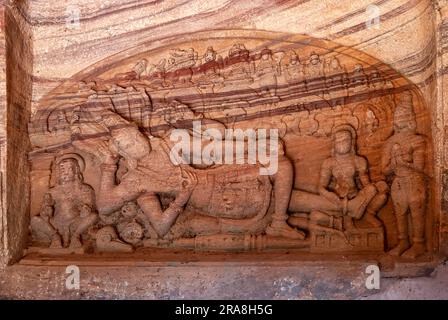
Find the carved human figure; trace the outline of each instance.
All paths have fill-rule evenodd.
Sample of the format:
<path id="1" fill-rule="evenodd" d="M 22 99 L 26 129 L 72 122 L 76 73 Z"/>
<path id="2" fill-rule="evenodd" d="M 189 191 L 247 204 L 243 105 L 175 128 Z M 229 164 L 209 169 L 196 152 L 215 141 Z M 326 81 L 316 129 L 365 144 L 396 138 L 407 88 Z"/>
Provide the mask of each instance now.
<path id="1" fill-rule="evenodd" d="M 272 50 L 266 48 L 261 51 L 261 57 L 255 68 L 255 85 L 256 89 L 260 90 L 262 95 L 275 96 L 275 90 L 277 83 L 277 66 L 272 56 Z"/>
<path id="2" fill-rule="evenodd" d="M 127 243 L 135 245 L 140 242 L 143 238 L 145 232 L 144 227 L 145 223 L 147 219 L 143 214 L 139 214 L 138 207 L 135 202 L 127 202 L 121 209 L 121 217 L 117 224 L 117 230 L 121 238 Z"/>
<path id="3" fill-rule="evenodd" d="M 364 70 L 364 68 L 362 64 L 356 64 L 350 77 L 350 83 L 349 87 L 351 94 L 353 94 L 367 90 L 369 86 L 368 77 Z"/>
<path id="4" fill-rule="evenodd" d="M 312 212 L 308 221 L 293 217 L 289 220 L 291 224 L 301 228 L 308 228 L 310 223 L 337 229 L 350 229 L 354 228 L 353 219 L 358 220 L 362 218 L 373 227 L 381 227 L 381 223 L 376 217 L 377 212 L 381 209 L 387 200 L 387 193 L 388 189 L 386 183 L 382 181 L 375 183 L 371 183 L 368 173 L 368 165 L 366 159 L 356 154 L 356 131 L 349 125 L 339 125 L 333 129 L 333 145 L 332 156 L 326 159 L 321 166 L 319 186 L 319 195 L 310 194 L 303 191 L 293 191 L 289 210 L 296 212 Z"/>
<path id="5" fill-rule="evenodd" d="M 347 94 L 346 88 L 347 76 L 345 68 L 337 57 L 332 57 L 326 65 L 325 71 L 326 79 L 326 87 L 325 98 L 331 103 L 333 107 L 339 104 L 344 105 Z M 341 96 L 341 91 L 345 92 Z"/>
<path id="6" fill-rule="evenodd" d="M 111 130 L 110 144 L 104 143 L 92 147 L 81 140 L 72 142 L 75 146 L 97 156 L 101 162 L 101 181 L 97 201 L 98 210 L 102 215 L 114 212 L 126 202 L 136 200 L 160 238 L 164 237 L 168 233 L 189 200 L 192 206 L 206 208 L 210 208 L 209 197 L 206 191 L 214 186 L 207 182 L 215 174 L 217 180 L 223 174 L 223 170 L 217 171 L 213 169 L 197 170 L 187 165 L 176 165 L 171 162 L 167 144 L 161 139 L 153 137 L 150 141 L 133 126 L 117 115 L 113 114 L 103 121 Z M 293 168 L 291 163 L 284 155 L 280 155 L 278 161 L 278 169 L 277 173 L 269 177 L 274 185 L 275 203 L 275 212 L 272 216 L 272 222 L 265 232 L 272 236 L 299 239 L 304 239 L 304 234 L 291 228 L 286 222 L 288 218 L 287 212 L 293 181 Z M 240 220 L 222 218 L 220 223 L 213 223 L 218 228 L 215 232 L 222 232 L 234 230 L 245 223 Z M 127 173 L 121 177 L 120 184 L 116 184 L 117 159 L 119 155 L 124 158 L 128 169 Z M 172 194 L 175 200 L 163 211 L 158 194 Z M 256 229 L 251 223 L 241 228 Z M 204 213 L 214 217 L 215 212 Z"/>
<path id="7" fill-rule="evenodd" d="M 416 123 L 415 114 L 413 108 L 413 99 L 411 91 L 406 91 L 400 95 L 394 114 L 394 133 L 386 142 L 383 149 L 382 160 L 383 173 L 387 176 L 393 175 L 393 180 L 391 188 L 391 195 L 394 207 L 395 216 L 397 220 L 398 236 L 399 242 L 397 246 L 390 251 L 391 255 L 413 258 L 417 257 L 425 252 L 425 209 L 427 195 L 424 170 L 425 166 L 426 148 L 426 142 L 424 137 L 416 132 Z M 410 232 L 408 228 L 408 222 L 409 218 L 411 219 L 412 231 Z M 410 238 L 412 234 L 412 241 Z"/>
<path id="8" fill-rule="evenodd" d="M 303 67 L 301 63 L 298 55 L 293 50 L 289 55 L 289 59 L 287 64 L 285 67 L 285 77 L 287 82 L 290 83 L 298 83 L 304 81 L 305 76 L 304 73 Z"/>
<path id="9" fill-rule="evenodd" d="M 325 77 L 324 68 L 324 64 L 322 61 L 320 56 L 316 53 L 312 52 L 309 58 L 309 60 L 305 67 L 306 85 L 307 91 L 311 91 L 315 93 L 314 94 L 323 98 L 325 91 L 324 89 L 325 85 L 324 75 Z"/>
<path id="10" fill-rule="evenodd" d="M 133 67 L 132 71 L 135 72 L 137 80 L 138 79 L 139 79 L 143 76 L 145 76 L 147 71 L 148 63 L 147 59 L 142 59 Z"/>
<path id="11" fill-rule="evenodd" d="M 314 78 L 319 78 L 323 76 L 324 76 L 324 71 L 323 64 L 318 54 L 314 52 L 312 52 L 309 58 L 309 60 L 306 66 L 305 70 L 307 78 L 307 80 L 311 80 L 312 81 L 316 79 Z"/>
<path id="12" fill-rule="evenodd" d="M 56 122 L 53 127 L 50 131 L 57 134 L 64 131 L 68 129 L 68 123 L 66 115 L 64 111 L 58 111 L 57 113 Z"/>
<path id="13" fill-rule="evenodd" d="M 195 69 L 195 78 L 194 82 L 202 85 L 213 84 L 219 84 L 223 82 L 224 78 L 220 74 L 220 70 L 222 66 L 222 57 L 218 57 L 216 52 L 213 47 L 209 46 L 203 56 L 203 62 L 200 66 Z"/>
<path id="14" fill-rule="evenodd" d="M 94 210 L 95 206 L 95 195 L 93 189 L 88 185 L 83 182 L 82 169 L 84 166 L 82 158 L 76 154 L 67 154 L 60 157 L 56 163 L 57 183 L 55 187 L 51 188 L 45 196 L 40 215 L 31 218 L 31 227 L 33 232 L 43 234 L 52 240 L 50 246 L 54 248 L 68 247 L 75 248 L 82 247 L 81 236 L 90 227 L 94 225 L 97 220 L 97 215 Z"/>
<path id="15" fill-rule="evenodd" d="M 342 86 L 345 84 L 346 78 L 347 77 L 345 69 L 341 64 L 338 58 L 337 57 L 333 57 L 327 67 L 326 74 L 327 88 L 329 88 L 337 86 Z"/>
<path id="16" fill-rule="evenodd" d="M 216 61 L 217 56 L 217 52 L 214 50 L 212 46 L 209 46 L 204 54 L 204 62 L 206 63 Z"/>
<path id="17" fill-rule="evenodd" d="M 369 76 L 369 83 L 373 91 L 374 90 L 380 90 L 385 88 L 385 80 L 381 74 L 377 69 L 374 69 Z"/>
<path id="18" fill-rule="evenodd" d="M 244 44 L 234 44 L 229 51 L 228 56 L 225 60 L 226 69 L 225 72 L 225 79 L 228 81 L 245 81 L 251 82 L 252 78 L 251 75 L 253 70 L 251 65 L 249 61 L 250 55 L 249 50 L 247 50 Z"/>
<path id="19" fill-rule="evenodd" d="M 193 67 L 196 63 L 198 59 L 198 54 L 193 48 L 185 49 L 181 49 L 177 48 L 175 49 L 171 49 L 170 54 L 170 58 L 168 59 L 168 63 L 166 67 L 166 71 L 169 72 L 178 69 L 185 68 L 189 68 Z"/>

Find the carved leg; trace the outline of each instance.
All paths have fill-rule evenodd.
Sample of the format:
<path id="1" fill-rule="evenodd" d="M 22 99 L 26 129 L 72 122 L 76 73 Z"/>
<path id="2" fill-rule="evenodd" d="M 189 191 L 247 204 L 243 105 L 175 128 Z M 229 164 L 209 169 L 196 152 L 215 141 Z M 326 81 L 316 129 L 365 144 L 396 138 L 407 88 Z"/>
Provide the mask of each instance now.
<path id="1" fill-rule="evenodd" d="M 289 205 L 289 211 L 294 212 L 306 212 L 310 213 L 314 210 L 318 210 L 326 212 L 333 212 L 337 215 L 341 210 L 333 203 L 324 197 L 320 195 L 300 190 L 293 190 L 292 192 L 291 199 Z"/>
<path id="2" fill-rule="evenodd" d="M 87 229 L 95 224 L 97 220 L 97 215 L 93 213 L 83 218 L 79 218 L 78 223 L 76 223 L 75 228 L 71 234 L 70 243 L 70 247 L 73 248 L 78 248 L 82 247 L 81 236 Z"/>
<path id="3" fill-rule="evenodd" d="M 425 215 L 426 193 L 425 186 L 422 180 L 420 184 L 418 181 L 413 181 L 414 190 L 412 191 L 410 207 L 412 222 L 413 239 L 411 248 L 404 252 L 402 256 L 408 258 L 414 259 L 419 256 L 423 254 L 426 250 L 425 241 Z"/>
<path id="4" fill-rule="evenodd" d="M 358 220 L 363 216 L 369 203 L 370 203 L 377 193 L 376 187 L 373 185 L 369 185 L 359 191 L 356 197 L 348 202 L 348 215 L 353 218 Z"/>
<path id="5" fill-rule="evenodd" d="M 394 207 L 394 211 L 396 218 L 397 222 L 398 236 L 399 242 L 396 247 L 389 251 L 389 254 L 396 256 L 400 256 L 404 252 L 410 247 L 408 228 L 408 216 L 407 212 L 408 208 L 408 202 L 406 193 L 410 190 L 404 186 L 406 182 L 403 183 L 402 179 L 396 178 L 395 179 L 392 185 L 391 194 L 393 202 Z"/>
<path id="6" fill-rule="evenodd" d="M 266 234 L 275 237 L 284 237 L 294 239 L 304 239 L 305 235 L 302 231 L 296 230 L 287 224 L 288 216 L 287 212 L 289 205 L 293 183 L 293 179 L 294 175 L 292 163 L 287 157 L 279 157 L 278 172 L 273 178 L 275 201 L 275 211 L 272 217 L 272 223 L 266 228 Z"/>
<path id="7" fill-rule="evenodd" d="M 347 216 L 343 216 L 343 230 L 352 230 L 356 229 L 354 222 L 352 217 L 345 215 Z"/>
<path id="8" fill-rule="evenodd" d="M 63 226 L 59 228 L 59 231 L 62 237 L 63 248 L 64 247 L 68 247 L 70 243 L 70 230 L 69 226 Z"/>
<path id="9" fill-rule="evenodd" d="M 316 225 L 325 227 L 342 231 L 343 229 L 343 223 L 341 217 L 337 217 L 318 211 L 312 211 L 310 215 L 310 224 L 312 225 Z"/>
<path id="10" fill-rule="evenodd" d="M 293 226 L 300 229 L 305 230 L 309 230 L 309 226 L 310 224 L 309 219 L 308 217 L 296 216 L 292 216 L 288 219 L 288 223 Z"/>
<path id="11" fill-rule="evenodd" d="M 325 227 L 331 229 L 342 231 L 343 229 L 343 221 L 342 217 L 338 216 L 334 216 L 323 212 L 317 211 L 312 211 L 308 217 L 293 216 L 288 219 L 288 222 L 295 227 L 306 230 L 309 230 L 311 226 L 320 226 Z"/>
<path id="12" fill-rule="evenodd" d="M 62 243 L 60 235 L 59 235 L 54 227 L 47 221 L 46 220 L 39 216 L 35 216 L 31 218 L 31 227 L 34 233 L 41 233 L 47 236 L 51 239 L 51 242 L 50 247 L 53 248 L 60 248 L 62 247 Z"/>
<path id="13" fill-rule="evenodd" d="M 384 182 L 380 181 L 383 183 L 377 183 L 377 189 L 379 193 L 374 197 L 367 207 L 365 217 L 365 221 L 371 225 L 373 227 L 380 227 L 382 226 L 382 222 L 376 218 L 377 214 L 382 207 L 386 204 L 388 198 L 387 191 L 388 190 L 387 186 Z"/>

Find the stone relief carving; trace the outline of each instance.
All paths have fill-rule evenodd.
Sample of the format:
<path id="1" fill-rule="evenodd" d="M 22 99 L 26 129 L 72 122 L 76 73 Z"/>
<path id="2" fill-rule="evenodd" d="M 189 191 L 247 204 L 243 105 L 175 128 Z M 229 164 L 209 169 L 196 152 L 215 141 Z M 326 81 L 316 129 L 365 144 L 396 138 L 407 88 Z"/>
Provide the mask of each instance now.
<path id="1" fill-rule="evenodd" d="M 35 216 L 31 219 L 31 227 L 35 238 L 39 240 L 50 241 L 50 247 L 55 248 L 67 248 L 76 249 L 82 247 L 82 237 L 90 227 L 96 223 L 97 219 L 97 214 L 95 211 L 95 195 L 93 189 L 88 185 L 83 182 L 83 177 L 82 173 L 84 166 L 83 158 L 76 154 L 66 154 L 56 159 L 55 168 L 57 179 L 56 185 L 49 190 L 45 195 L 39 215 Z"/>
<path id="2" fill-rule="evenodd" d="M 415 103 L 416 92 L 401 89 L 402 84 L 377 64 L 373 67 L 335 53 L 262 46 L 250 51 L 249 45 L 236 42 L 226 47 L 207 45 L 203 51 L 192 47 L 170 49 L 163 58 L 142 57 L 104 78 L 89 79 L 79 85 L 77 94 L 82 98 L 69 108 L 50 107 L 37 114 L 30 125 L 30 136 L 35 148 L 31 161 L 38 164 L 52 158 L 55 164 L 52 172 L 59 177 L 54 187 L 37 185 L 35 194 L 42 195 L 40 211 L 30 220 L 34 238 L 50 247 L 91 248 L 100 252 L 130 252 L 144 248 L 172 248 L 235 251 L 289 249 L 317 252 L 383 252 L 414 259 L 426 251 L 425 219 L 427 210 L 426 167 L 427 148 L 425 136 L 417 132 L 417 114 L 422 117 L 422 106 Z M 228 129 L 279 129 L 278 171 L 268 177 L 258 174 L 262 163 L 228 165 L 217 162 L 186 164 L 174 164 L 170 158 L 173 142 L 169 137 L 174 130 L 187 128 L 190 141 L 197 139 L 192 122 L 200 121 L 206 128 L 224 132 Z M 204 148 L 211 142 L 202 136 L 198 143 Z M 45 181 L 43 169 L 35 180 Z M 82 181 L 87 176 L 90 186 Z M 62 154 L 52 155 L 53 149 Z"/>
<path id="3" fill-rule="evenodd" d="M 426 139 L 421 135 L 416 133 L 416 123 L 415 114 L 413 108 L 413 98 L 411 93 L 407 92 L 401 96 L 394 113 L 394 135 L 387 140 L 384 146 L 382 162 L 383 171 L 387 175 L 393 174 L 391 190 L 391 195 L 394 207 L 394 211 L 397 221 L 399 244 L 389 252 L 393 255 L 403 255 L 412 258 L 422 254 L 426 250 L 425 241 L 425 209 L 427 194 L 425 171 Z M 410 217 L 412 229 L 408 229 L 409 219 Z"/>

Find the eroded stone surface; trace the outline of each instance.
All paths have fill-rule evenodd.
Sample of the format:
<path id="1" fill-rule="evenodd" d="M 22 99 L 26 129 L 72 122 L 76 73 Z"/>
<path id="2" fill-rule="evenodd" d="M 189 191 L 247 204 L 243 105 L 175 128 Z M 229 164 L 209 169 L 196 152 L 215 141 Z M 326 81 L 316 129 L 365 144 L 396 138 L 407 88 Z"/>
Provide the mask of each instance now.
<path id="1" fill-rule="evenodd" d="M 9 268 L 0 275 L 0 297 L 20 299 L 51 299 L 55 298 L 72 299 L 234 299 L 401 299 L 447 299 L 447 273 L 446 266 L 430 269 L 427 275 L 415 278 L 391 278 L 381 277 L 381 290 L 366 290 L 366 263 L 335 263 L 330 266 L 319 266 L 313 263 L 287 264 L 272 266 L 240 265 L 236 264 L 228 265 L 223 264 L 204 266 L 179 265 L 150 267 L 81 267 L 80 290 L 68 290 L 65 285 L 66 278 L 65 267 L 44 266 L 40 267 L 21 266 L 17 265 Z"/>

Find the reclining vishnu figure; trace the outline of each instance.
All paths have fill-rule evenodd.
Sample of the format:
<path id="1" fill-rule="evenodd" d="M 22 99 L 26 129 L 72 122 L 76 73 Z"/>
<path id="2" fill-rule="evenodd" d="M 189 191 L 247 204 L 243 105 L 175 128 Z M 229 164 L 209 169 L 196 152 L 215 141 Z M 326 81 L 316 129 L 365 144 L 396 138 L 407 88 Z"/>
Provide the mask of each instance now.
<path id="1" fill-rule="evenodd" d="M 305 234 L 287 224 L 288 216 L 287 212 L 293 184 L 293 165 L 285 155 L 279 155 L 277 173 L 271 176 L 258 176 L 259 165 L 224 165 L 219 168 L 197 169 L 185 164 L 176 165 L 170 160 L 169 147 L 163 139 L 154 137 L 149 138 L 139 131 L 137 127 L 113 112 L 104 112 L 101 122 L 110 133 L 110 140 L 92 143 L 87 140 L 75 139 L 71 142 L 77 148 L 94 155 L 100 161 L 101 175 L 100 186 L 96 196 L 96 205 L 100 214 L 110 214 L 129 201 L 136 201 L 160 238 L 168 237 L 174 225 L 182 225 L 188 235 L 227 233 L 240 233 L 259 234 L 263 232 L 270 236 L 304 240 Z M 245 203 L 235 199 L 223 199 L 230 195 L 230 198 L 241 196 L 241 190 L 250 194 Z M 161 195 L 170 195 L 174 200 L 167 205 L 161 203 Z M 192 211 L 197 211 L 186 220 L 182 218 L 186 206 Z M 275 198 L 272 215 L 268 213 L 272 190 Z M 125 164 L 126 170 L 118 169 L 118 163 Z M 117 180 L 117 171 L 125 172 Z"/>
<path id="2" fill-rule="evenodd" d="M 342 231 L 355 228 L 353 220 L 359 220 L 364 217 L 365 221 L 372 227 L 382 227 L 381 222 L 375 217 L 379 210 L 385 205 L 387 199 L 388 185 L 383 181 L 371 183 L 368 173 L 368 164 L 366 159 L 356 154 L 356 131 L 349 125 L 338 125 L 333 130 L 333 141 L 332 156 L 326 159 L 321 166 L 318 195 L 298 190 L 293 191 L 289 208 L 293 212 L 304 212 L 309 213 L 308 217 L 292 216 L 288 222 L 292 225 L 302 229 L 309 229 L 311 225 Z"/>

